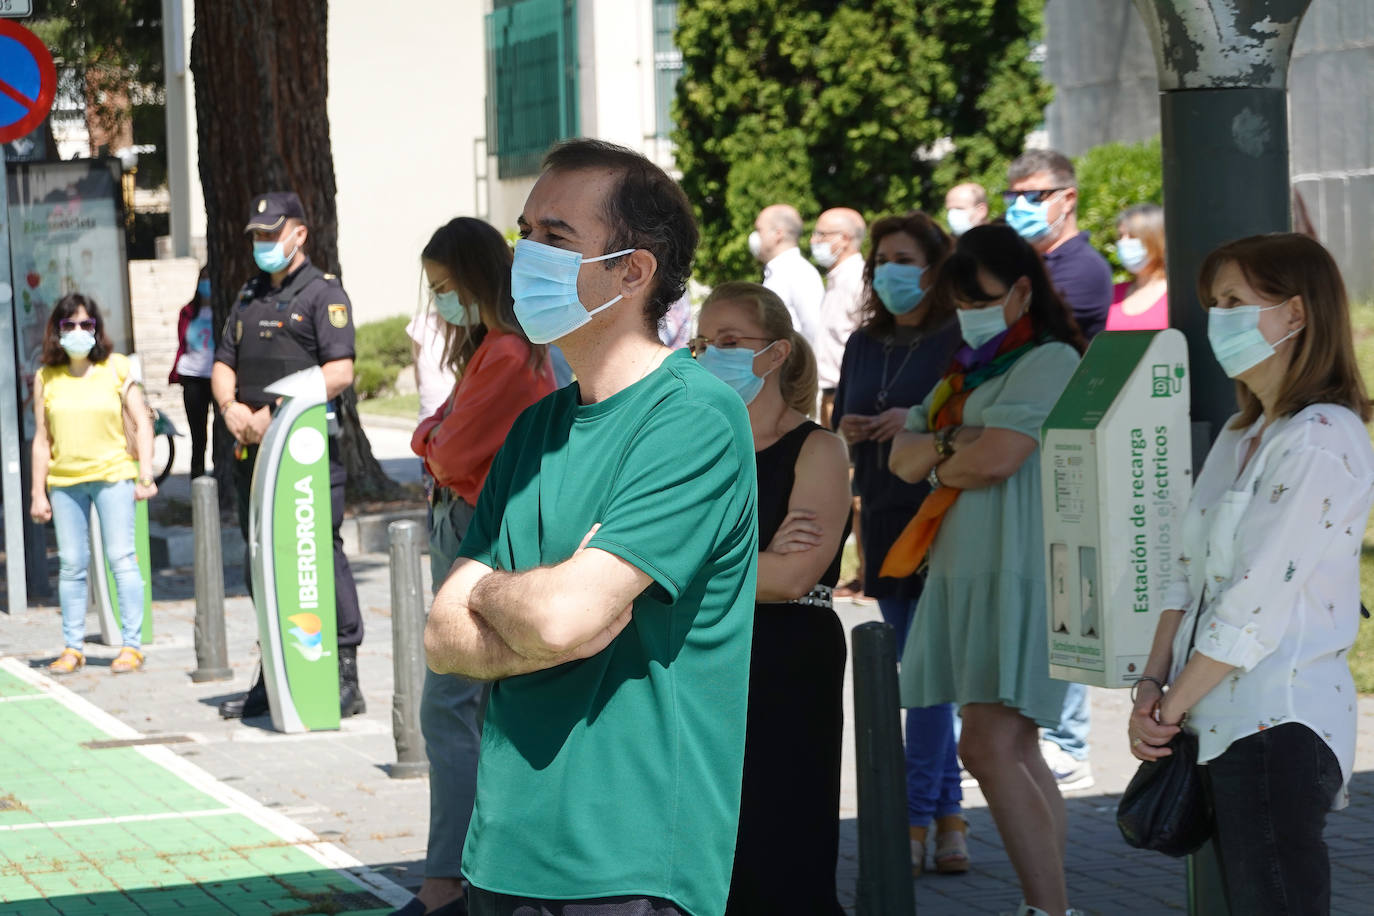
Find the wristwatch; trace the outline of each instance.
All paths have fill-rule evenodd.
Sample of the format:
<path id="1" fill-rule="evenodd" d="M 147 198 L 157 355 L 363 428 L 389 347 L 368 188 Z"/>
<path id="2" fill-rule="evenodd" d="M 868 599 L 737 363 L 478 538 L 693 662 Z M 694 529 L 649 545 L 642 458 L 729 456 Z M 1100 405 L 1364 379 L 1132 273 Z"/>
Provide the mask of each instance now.
<path id="1" fill-rule="evenodd" d="M 138 483 L 141 485 L 146 487 L 154 485 L 155 481 L 151 475 L 138 477 Z"/>
<path id="2" fill-rule="evenodd" d="M 945 427 L 935 432 L 933 444 L 937 454 L 943 458 L 951 456 L 954 451 L 952 441 L 962 427 L 958 425 Z"/>

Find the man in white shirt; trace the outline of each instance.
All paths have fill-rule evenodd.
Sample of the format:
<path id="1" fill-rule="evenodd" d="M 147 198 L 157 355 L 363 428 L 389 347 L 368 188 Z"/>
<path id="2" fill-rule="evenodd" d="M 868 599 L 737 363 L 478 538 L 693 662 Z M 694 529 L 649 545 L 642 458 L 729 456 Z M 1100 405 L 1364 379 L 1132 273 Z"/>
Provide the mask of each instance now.
<path id="1" fill-rule="evenodd" d="M 764 265 L 763 285 L 778 295 L 790 313 L 795 328 L 814 348 L 820 328 L 820 313 L 824 287 L 819 272 L 803 256 L 798 246 L 803 225 L 800 215 L 794 207 L 784 204 L 775 204 L 763 209 L 756 218 L 754 231 L 749 238 L 750 251 Z"/>
<path id="2" fill-rule="evenodd" d="M 817 220 L 811 238 L 810 246 L 814 260 L 826 270 L 825 291 L 820 308 L 820 330 L 814 345 L 821 396 L 821 423 L 828 428 L 846 343 L 861 321 L 866 292 L 863 276 L 864 264 L 861 252 L 866 226 L 861 214 L 851 208 L 833 208 L 823 212 Z"/>
<path id="3" fill-rule="evenodd" d="M 965 182 L 955 186 L 947 192 L 945 202 L 947 221 L 954 236 L 960 236 L 969 229 L 987 223 L 989 213 L 986 190 L 979 184 L 972 182 Z"/>

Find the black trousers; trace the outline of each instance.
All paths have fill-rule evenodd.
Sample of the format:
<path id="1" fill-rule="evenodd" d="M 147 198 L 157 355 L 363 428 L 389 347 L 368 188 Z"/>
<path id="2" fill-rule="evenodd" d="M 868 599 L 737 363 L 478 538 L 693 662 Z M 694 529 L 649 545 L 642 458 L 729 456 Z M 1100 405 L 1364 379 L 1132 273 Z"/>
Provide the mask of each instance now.
<path id="1" fill-rule="evenodd" d="M 682 911 L 670 902 L 658 898 L 636 897 L 611 897 L 564 901 L 537 900 L 494 893 L 469 885 L 468 910 L 470 916 L 682 916 Z"/>
<path id="2" fill-rule="evenodd" d="M 1288 722 L 1238 740 L 1203 768 L 1215 808 L 1214 837 L 1230 912 L 1236 916 L 1275 916 L 1293 914 L 1327 914 L 1330 910 L 1331 887 L 1329 861 L 1323 834 L 1326 815 L 1343 781 L 1339 763 L 1327 744 L 1306 725 Z"/>
<path id="3" fill-rule="evenodd" d="M 191 479 L 205 474 L 205 457 L 207 446 L 207 425 L 213 407 L 214 418 L 218 420 L 218 407 L 214 403 L 211 391 L 210 379 L 186 376 L 182 376 L 179 381 L 183 388 L 183 400 L 191 441 Z"/>
<path id="4" fill-rule="evenodd" d="M 337 638 L 338 647 L 356 647 L 363 642 L 364 630 L 354 577 L 342 547 L 341 526 L 345 505 L 344 492 L 347 474 L 338 456 L 337 440 L 332 436 L 329 441 L 329 459 Z M 236 491 L 239 521 L 245 544 L 244 573 L 247 589 L 252 593 L 250 544 L 249 539 L 249 507 L 253 470 L 258 452 L 258 446 L 248 446 L 246 458 L 234 461 L 233 476 Z"/>

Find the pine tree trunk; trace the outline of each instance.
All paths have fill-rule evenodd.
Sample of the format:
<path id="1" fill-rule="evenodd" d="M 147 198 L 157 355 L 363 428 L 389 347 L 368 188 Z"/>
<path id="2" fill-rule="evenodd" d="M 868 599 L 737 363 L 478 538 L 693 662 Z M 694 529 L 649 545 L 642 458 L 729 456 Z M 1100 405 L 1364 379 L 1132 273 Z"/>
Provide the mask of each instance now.
<path id="1" fill-rule="evenodd" d="M 240 287 L 257 271 L 242 229 L 251 198 L 268 190 L 293 190 L 301 197 L 309 229 L 308 249 L 314 264 L 347 279 L 338 261 L 336 191 L 327 107 L 327 0 L 197 0 L 190 62 L 195 81 L 200 170 L 207 215 L 207 243 L 213 293 L 214 324 L 217 340 Z M 351 388 L 343 398 L 341 448 L 351 499 L 397 499 L 401 489 L 382 470 L 361 427 Z M 231 442 L 222 434 L 215 443 L 215 465 L 223 493 L 230 491 Z"/>

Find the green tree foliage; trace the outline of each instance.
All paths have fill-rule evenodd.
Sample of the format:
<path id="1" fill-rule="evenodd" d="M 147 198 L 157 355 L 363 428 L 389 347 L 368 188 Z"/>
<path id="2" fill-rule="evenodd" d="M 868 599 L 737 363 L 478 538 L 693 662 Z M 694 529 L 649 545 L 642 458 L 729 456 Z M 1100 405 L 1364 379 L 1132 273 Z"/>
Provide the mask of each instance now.
<path id="1" fill-rule="evenodd" d="M 1030 54 L 1040 31 L 1044 0 L 682 0 L 676 41 L 685 63 L 675 106 L 677 161 L 703 231 L 697 273 L 708 284 L 758 273 L 745 244 L 758 210 L 772 202 L 791 202 L 810 221 L 823 207 L 850 206 L 870 216 L 918 207 L 938 212 L 946 189 L 961 180 L 979 180 L 993 189 L 1004 184 L 1004 168 L 1039 121 L 1051 94 Z"/>
<path id="2" fill-rule="evenodd" d="M 62 92 L 87 100 L 89 115 L 106 135 L 117 136 L 121 128 L 129 123 L 134 106 L 155 106 L 155 118 L 160 119 L 164 93 L 161 0 L 33 0 L 34 16 L 26 23 L 52 51 L 59 70 Z M 135 142 L 153 142 L 141 137 Z"/>
<path id="3" fill-rule="evenodd" d="M 1125 275 L 1125 269 L 1120 264 L 1115 251 L 1117 219 L 1126 208 L 1139 203 L 1163 204 L 1163 177 L 1160 139 L 1156 138 L 1134 146 L 1116 143 L 1094 147 L 1078 158 L 1075 164 L 1079 193 L 1078 218 L 1080 229 L 1091 232 L 1092 245 L 1107 255 L 1115 271 Z"/>

